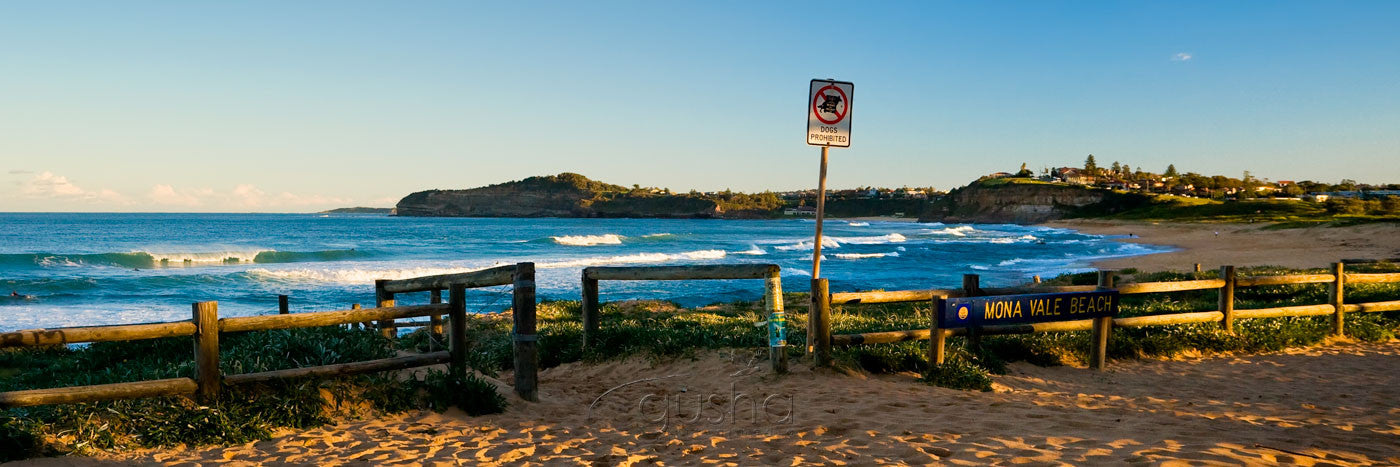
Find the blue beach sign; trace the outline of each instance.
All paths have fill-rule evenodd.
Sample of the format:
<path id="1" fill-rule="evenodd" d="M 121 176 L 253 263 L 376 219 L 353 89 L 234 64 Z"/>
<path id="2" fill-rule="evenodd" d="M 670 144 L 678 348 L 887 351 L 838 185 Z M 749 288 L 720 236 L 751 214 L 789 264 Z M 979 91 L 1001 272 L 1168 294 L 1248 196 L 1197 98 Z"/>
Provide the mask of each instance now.
<path id="1" fill-rule="evenodd" d="M 957 298 L 946 299 L 938 315 L 938 327 L 944 329 L 1064 321 L 1116 316 L 1118 309 L 1118 292 L 1111 290 L 1106 291 Z"/>

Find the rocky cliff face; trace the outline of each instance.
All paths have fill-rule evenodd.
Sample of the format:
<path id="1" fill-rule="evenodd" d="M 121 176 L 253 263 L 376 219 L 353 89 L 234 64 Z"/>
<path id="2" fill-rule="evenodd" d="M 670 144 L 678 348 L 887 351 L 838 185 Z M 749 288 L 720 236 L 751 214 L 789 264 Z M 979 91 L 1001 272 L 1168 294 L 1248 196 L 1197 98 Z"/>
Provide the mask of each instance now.
<path id="1" fill-rule="evenodd" d="M 949 194 L 941 211 L 925 216 L 922 220 L 955 223 L 1004 223 L 1031 224 L 1062 218 L 1076 210 L 1103 202 L 1107 192 L 1079 186 L 1034 183 L 990 185 L 975 183 Z"/>
<path id="2" fill-rule="evenodd" d="M 714 201 L 677 196 L 630 196 L 624 187 L 593 181 L 576 174 L 565 173 L 555 176 L 531 177 L 524 180 L 464 190 L 432 190 L 413 193 L 402 199 L 396 206 L 398 216 L 431 217 L 655 217 L 676 218 L 719 217 L 724 213 Z"/>

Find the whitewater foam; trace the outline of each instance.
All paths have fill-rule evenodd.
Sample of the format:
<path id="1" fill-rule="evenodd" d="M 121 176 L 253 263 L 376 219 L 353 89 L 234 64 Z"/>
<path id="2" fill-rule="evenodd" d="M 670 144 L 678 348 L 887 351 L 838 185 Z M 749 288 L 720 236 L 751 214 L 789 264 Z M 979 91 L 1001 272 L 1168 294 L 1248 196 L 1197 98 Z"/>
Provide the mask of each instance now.
<path id="1" fill-rule="evenodd" d="M 614 234 L 606 234 L 602 235 L 559 236 L 549 237 L 556 243 L 561 245 L 578 246 L 615 245 L 621 244 L 624 237 Z"/>
<path id="2" fill-rule="evenodd" d="M 619 264 L 653 263 L 675 261 L 689 261 L 722 259 L 728 254 L 722 250 L 699 250 L 672 254 L 660 253 L 640 253 L 636 254 L 601 257 L 594 257 L 557 261 L 537 263 L 537 268 L 545 269 L 596 266 Z"/>
<path id="3" fill-rule="evenodd" d="M 765 255 L 769 253 L 756 245 L 751 245 L 750 249 L 742 251 L 732 252 L 733 254 L 752 255 Z"/>
<path id="4" fill-rule="evenodd" d="M 860 259 L 886 257 L 899 257 L 899 252 L 889 252 L 887 253 L 839 253 L 835 254 L 835 257 L 841 259 Z"/>
<path id="5" fill-rule="evenodd" d="M 940 235 L 948 235 L 960 237 L 963 237 L 970 233 L 976 232 L 976 229 L 971 226 L 963 225 L 965 226 L 952 227 L 935 230 L 936 229 L 926 229 L 922 233 Z"/>

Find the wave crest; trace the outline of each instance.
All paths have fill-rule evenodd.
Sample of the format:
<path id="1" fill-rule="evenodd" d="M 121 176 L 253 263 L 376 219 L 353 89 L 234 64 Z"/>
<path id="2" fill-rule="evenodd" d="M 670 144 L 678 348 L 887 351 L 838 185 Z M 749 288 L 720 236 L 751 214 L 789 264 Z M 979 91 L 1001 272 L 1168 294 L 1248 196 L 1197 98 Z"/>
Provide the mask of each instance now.
<path id="1" fill-rule="evenodd" d="M 555 236 L 550 237 L 554 242 L 561 245 L 578 246 L 617 245 L 621 244 L 624 237 L 614 234 L 606 234 L 602 235 Z"/>

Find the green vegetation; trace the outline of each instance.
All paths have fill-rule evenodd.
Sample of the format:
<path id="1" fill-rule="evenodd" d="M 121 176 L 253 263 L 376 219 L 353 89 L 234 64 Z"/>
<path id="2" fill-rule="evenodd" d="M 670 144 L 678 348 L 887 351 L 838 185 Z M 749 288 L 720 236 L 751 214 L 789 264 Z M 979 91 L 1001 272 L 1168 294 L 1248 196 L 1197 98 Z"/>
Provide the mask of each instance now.
<path id="1" fill-rule="evenodd" d="M 490 383 L 474 377 L 455 379 L 431 371 L 425 380 L 399 379 L 384 374 L 328 379 L 311 379 L 243 387 L 226 387 L 219 399 L 202 405 L 181 397 L 172 397 L 0 410 L 0 462 L 34 456 L 175 445 L 234 444 L 268 438 L 276 428 L 308 428 L 330 423 L 335 417 L 356 416 L 362 403 L 386 413 L 421 408 L 441 410 L 454 403 L 473 415 L 504 411 L 505 401 Z M 0 391 L 99 384 L 188 376 L 194 372 L 189 337 L 141 341 L 102 343 L 72 349 L 61 347 L 0 350 L 0 367 L 7 376 L 0 380 Z M 395 355 L 395 347 L 376 332 L 331 327 L 325 328 L 224 334 L 221 368 L 226 375 L 385 358 Z"/>
<path id="2" fill-rule="evenodd" d="M 381 412 L 461 406 L 471 415 L 501 411 L 505 403 L 492 384 L 476 376 L 457 381 L 432 371 L 423 380 L 377 375 L 231 388 L 217 401 L 201 406 L 179 397 L 16 409 L 0 412 L 0 457 L 8 460 L 32 455 L 156 446 L 240 443 L 267 437 L 277 427 L 306 428 L 328 423 L 336 417 L 354 416 L 362 401 Z M 688 358 L 705 349 L 742 348 L 761 354 L 766 343 L 765 316 L 760 303 L 744 302 L 685 309 L 667 302 L 640 301 L 603 304 L 597 347 L 582 350 L 579 302 L 548 301 L 538 304 L 539 356 L 542 369 L 577 361 L 601 361 L 632 356 L 655 359 Z M 982 348 L 968 352 L 964 338 L 949 338 L 949 360 L 935 368 L 927 362 L 927 341 L 837 347 L 833 356 L 838 366 L 878 373 L 914 373 L 930 384 L 970 390 L 990 390 L 992 374 L 1004 372 L 1008 362 L 1023 361 L 1038 365 L 1082 364 L 1088 360 L 1089 332 L 982 337 Z M 176 377 L 192 374 L 188 338 L 91 345 L 80 349 L 52 348 L 0 351 L 0 391 Z M 400 349 L 442 350 L 444 342 L 420 330 L 392 345 L 374 332 L 323 328 L 228 335 L 223 342 L 223 371 L 237 373 L 382 358 Z M 1235 335 L 1208 324 L 1114 330 L 1108 351 L 1111 359 L 1164 357 L 1187 353 L 1263 352 L 1322 343 L 1330 337 L 1330 317 L 1238 320 Z M 834 307 L 832 328 L 838 334 L 927 328 L 932 316 L 926 303 Z M 467 325 L 469 366 L 491 377 L 512 366 L 509 314 L 470 315 Z M 1123 317 L 1216 309 L 1214 290 L 1125 296 L 1122 300 Z M 1325 283 L 1241 288 L 1235 292 L 1239 309 L 1325 303 Z M 1400 312 L 1348 314 L 1346 335 L 1361 341 L 1386 341 L 1400 336 Z M 806 294 L 788 294 L 790 356 L 800 358 L 805 344 Z M 1355 284 L 1347 287 L 1348 303 L 1400 300 L 1400 284 Z M 1190 273 L 1125 271 L 1120 280 L 1138 282 L 1213 278 L 1217 272 Z M 1241 268 L 1242 276 L 1326 272 L 1272 268 Z M 1072 274 L 1049 280 L 1050 284 L 1093 284 L 1094 274 Z M 1351 265 L 1353 272 L 1398 272 L 1400 265 Z"/>
<path id="3" fill-rule="evenodd" d="M 1347 199 L 1333 200 L 1323 203 L 1276 199 L 1254 199 L 1234 201 L 1222 201 L 1182 196 L 1111 192 L 1102 202 L 1080 208 L 1071 213 L 1069 217 L 1104 218 L 1135 220 L 1163 220 L 1187 222 L 1261 222 L 1280 223 L 1282 228 L 1324 225 L 1351 225 L 1370 222 L 1400 222 L 1400 198 L 1393 201 Z"/>

